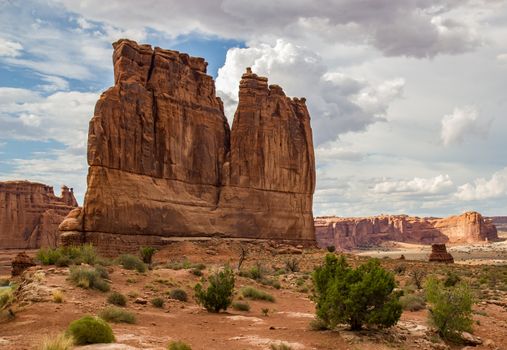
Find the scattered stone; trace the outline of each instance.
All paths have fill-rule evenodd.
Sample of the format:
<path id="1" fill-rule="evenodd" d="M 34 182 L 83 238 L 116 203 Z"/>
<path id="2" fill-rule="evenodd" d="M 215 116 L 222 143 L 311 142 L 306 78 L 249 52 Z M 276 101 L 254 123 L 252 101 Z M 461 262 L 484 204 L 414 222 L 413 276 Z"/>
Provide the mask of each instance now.
<path id="1" fill-rule="evenodd" d="M 134 303 L 138 304 L 145 305 L 149 302 L 146 299 L 140 298 L 139 297 L 135 299 L 134 302 Z"/>
<path id="2" fill-rule="evenodd" d="M 474 346 L 481 345 L 483 342 L 481 338 L 473 335 L 467 332 L 462 332 L 461 337 L 465 344 L 468 345 Z"/>

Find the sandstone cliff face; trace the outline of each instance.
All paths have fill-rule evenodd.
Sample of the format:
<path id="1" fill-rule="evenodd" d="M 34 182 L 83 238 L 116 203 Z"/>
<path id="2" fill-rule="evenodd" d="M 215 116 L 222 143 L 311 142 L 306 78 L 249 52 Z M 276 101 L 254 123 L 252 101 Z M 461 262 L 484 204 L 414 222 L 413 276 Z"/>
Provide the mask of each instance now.
<path id="1" fill-rule="evenodd" d="M 207 63 L 203 59 L 126 40 L 121 40 L 113 44 L 115 86 L 103 93 L 96 105 L 94 116 L 90 121 L 88 147 L 88 186 L 82 211 L 73 213 L 61 226 L 66 238 L 92 242 L 108 249 L 125 249 L 145 243 L 158 244 L 171 237 L 202 237 L 211 236 L 308 240 L 314 240 L 312 200 L 315 183 L 315 169 L 310 119 L 304 100 L 288 99 L 279 86 L 267 86 L 267 79 L 248 72 L 244 74 L 240 84 L 239 103 L 231 132 L 224 114 L 221 100 L 216 96 L 214 82 L 206 72 Z"/>
<path id="2" fill-rule="evenodd" d="M 56 245 L 58 226 L 69 212 L 78 205 L 72 191 L 73 190 L 63 186 L 61 197 L 55 196 L 52 187 L 42 184 L 25 181 L 9 181 L 0 183 L 0 248 L 36 248 Z"/>
<path id="3" fill-rule="evenodd" d="M 489 220 L 485 220 L 480 213 L 468 212 L 461 215 L 442 219 L 438 218 L 426 218 L 412 217 L 404 215 L 355 218 L 323 217 L 315 219 L 316 235 L 318 246 L 323 247 L 333 245 L 340 249 L 350 249 L 377 245 L 383 241 L 395 241 L 426 244 L 439 243 L 470 243 L 498 239 L 496 227 Z"/>

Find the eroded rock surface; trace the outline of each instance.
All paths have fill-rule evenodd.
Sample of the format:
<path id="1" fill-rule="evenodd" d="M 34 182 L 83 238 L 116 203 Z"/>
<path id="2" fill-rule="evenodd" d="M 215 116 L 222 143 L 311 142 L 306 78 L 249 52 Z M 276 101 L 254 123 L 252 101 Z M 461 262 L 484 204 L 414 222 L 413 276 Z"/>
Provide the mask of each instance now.
<path id="1" fill-rule="evenodd" d="M 43 184 L 24 181 L 9 181 L 0 183 L 0 248 L 36 248 L 56 245 L 57 239 L 58 226 L 69 212 L 78 205 L 71 188 L 64 186 L 60 197 L 55 195 L 52 187 Z"/>
<path id="2" fill-rule="evenodd" d="M 315 218 L 316 236 L 317 242 L 320 247 L 334 246 L 340 249 L 350 249 L 377 245 L 384 241 L 393 241 L 428 244 L 437 243 L 471 243 L 498 239 L 496 227 L 489 220 L 485 219 L 478 212 L 467 212 L 461 215 L 444 218 L 428 218 L 412 217 L 404 215 L 386 215 L 374 217 L 356 218 L 324 217 Z"/>
<path id="3" fill-rule="evenodd" d="M 63 242 L 91 242 L 109 251 L 126 250 L 145 244 L 156 245 L 175 237 L 209 237 L 260 238 L 314 241 L 312 198 L 315 185 L 315 167 L 310 119 L 304 99 L 289 99 L 278 85 L 268 86 L 267 78 L 259 77 L 247 69 L 240 82 L 239 103 L 231 131 L 224 114 L 222 102 L 216 95 L 213 78 L 205 73 L 207 64 L 203 59 L 126 40 L 120 40 L 114 44 L 113 54 L 115 85 L 101 95 L 90 123 L 88 145 L 88 187 L 82 212 L 75 211 L 61 226 Z"/>
<path id="4" fill-rule="evenodd" d="M 432 262 L 450 263 L 454 263 L 454 259 L 452 255 L 451 254 L 447 252 L 446 245 L 444 244 L 432 244 L 432 251 L 429 257 L 429 261 Z"/>

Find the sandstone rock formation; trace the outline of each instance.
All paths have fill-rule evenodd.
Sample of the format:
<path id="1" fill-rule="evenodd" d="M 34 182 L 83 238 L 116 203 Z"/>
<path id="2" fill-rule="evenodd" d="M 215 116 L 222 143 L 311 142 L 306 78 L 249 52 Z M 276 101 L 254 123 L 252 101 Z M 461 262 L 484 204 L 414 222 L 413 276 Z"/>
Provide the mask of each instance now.
<path id="1" fill-rule="evenodd" d="M 429 261 L 432 262 L 453 263 L 454 263 L 454 260 L 451 254 L 447 252 L 446 245 L 444 244 L 432 244 L 432 251 L 429 257 Z"/>
<path id="2" fill-rule="evenodd" d="M 58 226 L 69 212 L 78 205 L 73 194 L 73 190 L 65 186 L 62 187 L 62 192 L 60 197 L 55 196 L 53 188 L 43 184 L 24 181 L 9 181 L 0 183 L 0 248 L 38 248 L 44 246 L 56 246 Z"/>
<path id="3" fill-rule="evenodd" d="M 12 277 L 21 275 L 24 271 L 30 267 L 35 265 L 34 259 L 28 256 L 25 252 L 21 252 L 14 258 L 11 264 L 12 266 L 12 270 L 11 275 L 14 276 Z"/>
<path id="4" fill-rule="evenodd" d="M 157 245 L 175 237 L 217 237 L 283 239 L 299 241 L 314 241 L 312 198 L 315 185 L 315 167 L 310 119 L 304 99 L 289 99 L 278 85 L 268 85 L 267 79 L 253 74 L 249 68 L 240 81 L 239 102 L 231 131 L 224 113 L 222 101 L 216 96 L 213 78 L 205 73 L 207 64 L 203 59 L 126 40 L 121 40 L 113 44 L 113 53 L 115 85 L 103 93 L 96 105 L 94 116 L 90 121 L 88 145 L 88 186 L 82 211 L 73 213 L 61 226 L 63 243 L 87 241 L 110 251 L 136 249 L 139 244 Z"/>
<path id="5" fill-rule="evenodd" d="M 438 218 L 422 218 L 403 215 L 384 215 L 375 217 L 355 218 L 325 217 L 319 217 L 315 219 L 317 245 L 324 248 L 332 245 L 339 249 L 350 249 L 361 247 L 375 246 L 384 241 L 393 241 L 428 244 L 437 243 L 470 243 L 498 239 L 496 228 L 489 220 L 485 220 L 478 212 L 468 212 L 461 215 L 442 219 Z"/>

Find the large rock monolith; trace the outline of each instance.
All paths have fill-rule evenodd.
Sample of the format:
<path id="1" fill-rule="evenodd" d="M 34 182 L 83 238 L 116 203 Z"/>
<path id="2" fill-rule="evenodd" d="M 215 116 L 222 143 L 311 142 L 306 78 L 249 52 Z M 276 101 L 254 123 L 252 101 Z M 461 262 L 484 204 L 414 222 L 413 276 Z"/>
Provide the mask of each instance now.
<path id="1" fill-rule="evenodd" d="M 158 245 L 174 239 L 187 238 L 219 237 L 286 240 L 314 242 L 312 200 L 315 184 L 315 166 L 310 117 L 303 99 L 288 98 L 279 86 L 269 85 L 266 78 L 260 77 L 247 70 L 240 83 L 239 102 L 231 131 L 225 116 L 222 101 L 216 96 L 214 81 L 206 72 L 207 63 L 202 59 L 174 51 L 143 45 L 127 40 L 121 40 L 113 44 L 113 53 L 115 85 L 101 95 L 90 123 L 88 145 L 88 185 L 83 208 L 80 212 L 74 212 L 60 227 L 63 232 L 62 242 L 92 242 L 102 250 L 113 252 L 137 249 L 139 245 Z"/>

